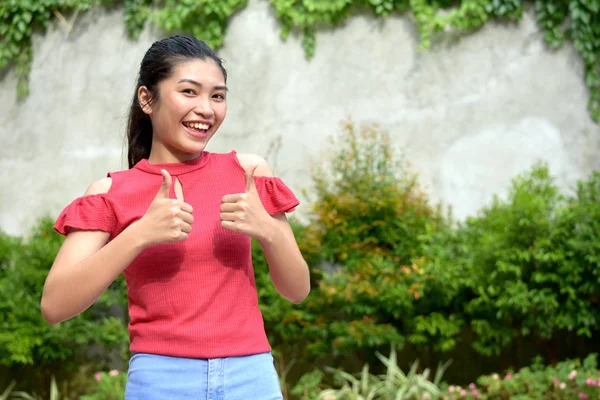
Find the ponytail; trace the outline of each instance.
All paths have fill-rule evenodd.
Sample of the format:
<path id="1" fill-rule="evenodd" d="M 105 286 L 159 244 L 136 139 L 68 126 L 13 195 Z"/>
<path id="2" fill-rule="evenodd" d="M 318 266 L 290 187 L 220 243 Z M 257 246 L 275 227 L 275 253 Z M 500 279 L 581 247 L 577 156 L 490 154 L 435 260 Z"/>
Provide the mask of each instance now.
<path id="1" fill-rule="evenodd" d="M 137 89 L 134 94 L 129 113 L 127 128 L 128 152 L 127 161 L 128 159 L 128 167 L 131 168 L 142 159 L 149 157 L 152 145 L 152 133 L 153 135 L 152 124 L 150 118 L 141 108 L 137 96 Z"/>

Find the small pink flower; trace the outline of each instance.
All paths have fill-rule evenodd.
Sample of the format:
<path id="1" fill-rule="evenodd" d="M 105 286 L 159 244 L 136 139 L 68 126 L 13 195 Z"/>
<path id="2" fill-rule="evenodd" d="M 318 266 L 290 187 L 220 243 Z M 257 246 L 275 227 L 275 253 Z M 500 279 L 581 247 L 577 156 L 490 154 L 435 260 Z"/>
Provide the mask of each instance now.
<path id="1" fill-rule="evenodd" d="M 424 393 L 423 395 L 423 399 L 426 400 L 432 399 L 431 398 L 431 397 L 429 393 Z"/>
<path id="2" fill-rule="evenodd" d="M 467 391 L 466 390 L 462 390 L 460 393 L 461 396 L 464 397 L 467 395 Z"/>
<path id="3" fill-rule="evenodd" d="M 553 377 L 553 382 L 554 386 L 558 386 L 559 385 L 559 381 L 557 377 Z"/>
<path id="4" fill-rule="evenodd" d="M 476 387 L 477 386 L 473 383 L 472 382 L 469 386 L 470 391 L 471 390 L 474 390 Z"/>
<path id="5" fill-rule="evenodd" d="M 579 393 L 579 396 L 577 396 L 581 399 L 587 399 L 588 397 L 589 396 L 585 393 Z"/>
<path id="6" fill-rule="evenodd" d="M 118 370 L 114 369 L 109 371 L 109 376 L 113 377 L 118 375 L 119 374 Z"/>
<path id="7" fill-rule="evenodd" d="M 478 390 L 472 390 L 471 394 L 473 394 L 471 395 L 478 399 L 481 397 L 480 392 L 479 394 Z"/>
<path id="8" fill-rule="evenodd" d="M 509 373 L 507 374 L 506 374 L 504 378 L 505 380 L 509 380 L 512 379 L 513 375 Z"/>
<path id="9" fill-rule="evenodd" d="M 595 379 L 591 378 L 589 378 L 586 380 L 586 384 L 589 386 L 594 386 L 596 383 Z"/>
<path id="10" fill-rule="evenodd" d="M 568 376 L 569 380 L 573 380 L 577 375 L 577 372 L 578 371 L 574 370 L 570 372 Z"/>
<path id="11" fill-rule="evenodd" d="M 495 372 L 492 376 L 492 379 L 496 381 L 500 380 L 499 379 L 499 375 L 496 373 Z"/>
<path id="12" fill-rule="evenodd" d="M 102 376 L 101 372 L 97 372 L 94 374 L 94 378 L 98 383 L 101 380 Z"/>
<path id="13" fill-rule="evenodd" d="M 448 389 L 449 393 L 454 393 L 455 389 L 455 388 L 452 384 Z"/>
<path id="14" fill-rule="evenodd" d="M 560 390 L 561 389 L 565 389 L 566 388 L 566 384 L 563 382 L 562 381 L 559 385 Z"/>
<path id="15" fill-rule="evenodd" d="M 449 400 L 449 399 L 446 395 L 445 397 L 444 395 L 443 400 Z"/>

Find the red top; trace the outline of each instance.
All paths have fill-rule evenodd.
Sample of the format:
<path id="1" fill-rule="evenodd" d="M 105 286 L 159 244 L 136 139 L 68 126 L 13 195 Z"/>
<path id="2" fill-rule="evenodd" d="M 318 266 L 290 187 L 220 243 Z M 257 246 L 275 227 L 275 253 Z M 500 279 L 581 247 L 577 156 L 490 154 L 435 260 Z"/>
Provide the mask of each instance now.
<path id="1" fill-rule="evenodd" d="M 144 158 L 131 169 L 108 174 L 112 179 L 112 185 L 106 194 L 87 195 L 76 199 L 64 209 L 56 221 L 55 228 L 60 234 L 67 234 L 70 228 L 109 231 L 111 240 L 132 223 L 144 215 L 162 183 L 161 169 L 165 169 L 181 182 L 185 202 L 193 207 L 194 223 L 187 241 L 151 246 L 142 251 L 123 273 L 128 286 L 130 347 L 132 352 L 137 352 L 197 358 L 210 358 L 247 355 L 270 351 L 258 302 L 251 253 L 251 237 L 221 228 L 219 215 L 222 196 L 227 194 L 242 193 L 245 189 L 245 175 L 235 153 L 221 154 L 204 152 L 201 157 L 188 162 L 173 164 L 151 164 Z M 292 192 L 278 177 L 254 177 L 262 204 L 270 215 L 293 211 L 299 202 Z M 173 187 L 170 196 L 175 197 Z"/>

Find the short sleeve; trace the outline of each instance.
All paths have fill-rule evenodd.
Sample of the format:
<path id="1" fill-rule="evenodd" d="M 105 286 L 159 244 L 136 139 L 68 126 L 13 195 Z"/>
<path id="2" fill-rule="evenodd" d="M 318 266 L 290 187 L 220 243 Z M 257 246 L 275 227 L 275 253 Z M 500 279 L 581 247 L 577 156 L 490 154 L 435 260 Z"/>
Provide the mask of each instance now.
<path id="1" fill-rule="evenodd" d="M 257 176 L 254 179 L 260 199 L 267 213 L 271 215 L 275 215 L 284 212 L 286 213 L 293 212 L 299 204 L 299 201 L 291 190 L 280 178 L 274 177 Z"/>
<path id="2" fill-rule="evenodd" d="M 71 202 L 61 213 L 55 222 L 54 229 L 62 235 L 68 234 L 72 229 L 89 230 L 98 230 L 113 233 L 116 222 L 114 211 L 109 201 L 104 194 L 93 194 L 80 197 Z"/>

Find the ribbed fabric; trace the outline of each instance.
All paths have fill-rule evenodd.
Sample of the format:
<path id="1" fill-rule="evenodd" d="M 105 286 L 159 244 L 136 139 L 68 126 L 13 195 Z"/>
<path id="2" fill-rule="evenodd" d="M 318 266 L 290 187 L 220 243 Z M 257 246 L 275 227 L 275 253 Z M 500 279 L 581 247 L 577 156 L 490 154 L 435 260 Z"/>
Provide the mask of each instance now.
<path id="1" fill-rule="evenodd" d="M 142 251 L 123 273 L 128 285 L 130 346 L 132 352 L 199 358 L 210 358 L 249 355 L 270 351 L 258 302 L 251 256 L 251 241 L 249 237 L 221 228 L 219 216 L 221 199 L 225 194 L 242 193 L 245 189 L 245 175 L 235 153 L 221 154 L 204 152 L 202 156 L 189 162 L 174 164 L 151 164 L 144 159 L 131 169 L 109 174 L 113 182 L 108 193 L 84 196 L 76 199 L 64 209 L 56 221 L 55 230 L 66 235 L 71 229 L 98 230 L 110 232 L 111 241 L 124 229 L 144 215 L 162 183 L 161 169 L 166 169 L 174 179 L 180 180 L 183 189 L 184 201 L 192 205 L 194 218 L 191 233 L 186 241 L 152 246 Z M 272 215 L 293 211 L 299 202 L 292 192 L 278 177 L 254 177 L 259 196 L 267 212 Z"/>

